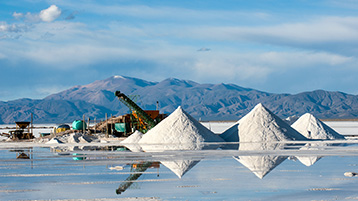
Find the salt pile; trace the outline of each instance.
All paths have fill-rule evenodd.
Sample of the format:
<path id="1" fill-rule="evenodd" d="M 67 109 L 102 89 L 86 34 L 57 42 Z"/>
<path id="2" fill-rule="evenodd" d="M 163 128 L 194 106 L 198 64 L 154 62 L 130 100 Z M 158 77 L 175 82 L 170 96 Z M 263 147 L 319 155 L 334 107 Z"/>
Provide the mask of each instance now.
<path id="1" fill-rule="evenodd" d="M 202 150 L 210 147 L 207 143 L 223 142 L 223 140 L 200 123 L 188 114 L 179 106 L 174 112 L 145 134 L 142 137 L 139 141 L 139 143 L 144 151 L 148 152 L 155 151 L 182 150 Z M 164 160 L 166 161 L 159 161 L 165 166 L 176 174 L 180 178 L 195 165 L 200 161 L 188 160 Z"/>
<path id="2" fill-rule="evenodd" d="M 309 139 L 322 140 L 324 140 L 345 139 L 346 138 L 342 135 L 341 135 L 325 124 L 313 115 L 308 113 L 302 115 L 297 121 L 292 124 L 292 127 Z M 319 156 L 298 156 L 297 159 L 303 164 L 307 166 L 310 166 L 317 162 L 321 157 Z M 301 150 L 319 150 L 325 147 L 330 146 L 330 144 L 326 144 L 310 143 L 301 148 Z"/>
<path id="3" fill-rule="evenodd" d="M 148 144 L 156 146 L 150 146 L 144 151 L 151 151 L 176 150 L 199 150 L 205 148 L 203 146 L 208 147 L 203 143 L 224 142 L 222 139 L 200 123 L 188 114 L 179 106 L 174 112 L 149 131 L 140 139 L 139 143 L 144 148 Z"/>
<path id="4" fill-rule="evenodd" d="M 120 143 L 121 144 L 123 145 L 133 152 L 141 152 L 143 151 L 141 147 L 138 143 L 144 134 L 139 131 L 136 131 Z"/>
<path id="5" fill-rule="evenodd" d="M 262 105 L 263 104 L 259 103 L 246 115 L 235 124 L 219 136 L 226 140 L 224 141 L 231 142 L 271 142 L 280 141 L 303 140 L 307 139 L 299 133 L 284 121 Z"/>
<path id="6" fill-rule="evenodd" d="M 274 150 L 279 150 L 284 148 L 284 144 L 279 142 L 283 141 L 302 140 L 306 140 L 306 138 L 292 128 L 285 122 L 266 108 L 260 103 L 253 108 L 250 112 L 241 119 L 232 127 L 223 133 L 223 138 L 232 142 L 232 140 L 236 140 L 240 141 L 239 150 L 242 151 L 251 151 Z M 253 172 L 257 177 L 262 178 L 273 169 L 287 158 L 283 156 L 264 155 L 260 156 L 244 156 L 236 157 L 237 160 Z"/>
<path id="7" fill-rule="evenodd" d="M 62 144 L 63 142 L 56 138 L 52 138 L 52 139 L 45 143 L 46 144 Z"/>
<path id="8" fill-rule="evenodd" d="M 292 124 L 292 128 L 296 129 L 299 132 L 307 138 L 310 139 L 320 139 L 325 140 L 340 139 L 344 139 L 346 138 L 342 135 L 341 135 L 325 124 L 317 118 L 311 114 L 307 113 L 302 116 L 294 123 Z"/>

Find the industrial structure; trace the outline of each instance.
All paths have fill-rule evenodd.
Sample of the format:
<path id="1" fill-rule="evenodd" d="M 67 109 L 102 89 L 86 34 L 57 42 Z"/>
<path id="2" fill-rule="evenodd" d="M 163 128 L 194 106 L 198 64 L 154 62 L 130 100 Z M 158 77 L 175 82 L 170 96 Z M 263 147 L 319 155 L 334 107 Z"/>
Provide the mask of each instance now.
<path id="1" fill-rule="evenodd" d="M 125 105 L 130 109 L 130 113 L 121 116 L 108 118 L 106 121 L 101 122 L 95 126 L 94 130 L 104 131 L 110 134 L 120 137 L 124 137 L 128 136 L 137 130 L 143 133 L 145 133 L 152 128 L 167 116 L 166 114 L 160 114 L 159 110 L 144 110 L 140 107 L 132 100 L 126 95 L 120 91 L 116 91 L 115 94 L 121 102 Z"/>
<path id="2" fill-rule="evenodd" d="M 20 121 L 22 122 L 15 122 L 16 124 L 16 130 L 9 131 L 9 135 L 10 139 L 15 140 L 32 139 L 34 138 L 32 131 L 31 129 L 30 131 L 30 122 Z M 31 124 L 31 128 L 33 127 Z"/>

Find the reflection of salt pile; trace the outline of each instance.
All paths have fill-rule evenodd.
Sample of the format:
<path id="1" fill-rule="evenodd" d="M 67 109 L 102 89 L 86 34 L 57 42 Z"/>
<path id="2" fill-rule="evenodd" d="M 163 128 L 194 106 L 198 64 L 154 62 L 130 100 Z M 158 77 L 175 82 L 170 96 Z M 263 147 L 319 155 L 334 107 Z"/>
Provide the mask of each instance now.
<path id="1" fill-rule="evenodd" d="M 139 142 L 145 152 L 155 151 L 182 150 L 199 150 L 204 149 L 210 147 L 204 143 L 213 142 L 223 142 L 223 140 L 200 123 L 188 114 L 179 106 L 174 112 L 145 134 L 142 137 Z M 170 161 L 162 161 L 160 162 L 180 177 L 186 172 L 194 166 L 199 161 L 187 160 L 174 160 Z"/>
<path id="2" fill-rule="evenodd" d="M 127 147 L 127 148 L 133 152 L 141 152 L 142 150 L 141 146 L 137 144 L 139 142 L 143 135 L 144 134 L 139 131 L 136 131 L 127 138 L 120 143 Z"/>
<path id="3" fill-rule="evenodd" d="M 338 139 L 346 139 L 341 135 L 328 126 L 311 114 L 307 113 L 302 116 L 294 123 L 292 125 L 293 128 L 309 139 L 331 140 Z M 311 166 L 321 158 L 320 156 L 313 156 L 305 157 L 299 156 L 301 157 L 297 157 L 300 161 L 302 163 L 307 166 Z M 309 143 L 300 149 L 303 150 L 318 150 L 323 148 L 324 147 L 330 145 L 328 144 Z"/>
<path id="4" fill-rule="evenodd" d="M 240 120 L 235 125 L 237 129 L 230 128 L 231 132 L 224 132 L 226 139 L 235 139 L 237 134 L 240 142 L 239 149 L 241 151 L 249 151 L 272 150 L 279 150 L 284 148 L 284 143 L 278 143 L 282 141 L 301 140 L 306 140 L 306 138 L 292 128 L 285 122 L 270 111 L 261 104 L 257 104 L 256 107 Z M 240 156 L 237 160 L 252 171 L 257 177 L 262 178 L 273 169 L 288 157 L 283 156 L 263 155 L 261 156 Z"/>

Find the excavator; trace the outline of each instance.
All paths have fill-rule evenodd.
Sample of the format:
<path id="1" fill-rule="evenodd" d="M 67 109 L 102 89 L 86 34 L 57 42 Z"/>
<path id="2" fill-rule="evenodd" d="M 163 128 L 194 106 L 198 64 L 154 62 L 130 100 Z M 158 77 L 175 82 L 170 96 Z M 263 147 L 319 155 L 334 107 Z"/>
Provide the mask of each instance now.
<path id="1" fill-rule="evenodd" d="M 116 90 L 115 94 L 121 102 L 125 105 L 131 110 L 132 116 L 131 122 L 134 129 L 138 130 L 144 134 L 156 125 L 167 116 L 164 114 L 159 114 L 159 110 L 143 110 L 133 101 L 126 95 Z M 118 188 L 116 191 L 117 194 L 120 194 L 127 190 L 142 174 L 144 172 L 149 168 L 154 166 L 159 168 L 159 164 L 157 162 L 153 162 L 149 161 L 150 162 L 142 162 L 135 164 L 131 164 L 131 172 L 133 172 Z"/>

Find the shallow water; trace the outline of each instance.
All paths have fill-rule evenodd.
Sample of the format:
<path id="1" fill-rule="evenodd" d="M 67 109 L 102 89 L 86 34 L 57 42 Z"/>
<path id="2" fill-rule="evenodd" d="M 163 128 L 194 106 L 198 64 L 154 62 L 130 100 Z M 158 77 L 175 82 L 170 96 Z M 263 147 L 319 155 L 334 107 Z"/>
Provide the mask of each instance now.
<path id="1" fill-rule="evenodd" d="M 88 147 L 33 147 L 29 144 L 23 144 L 15 148 L 10 144 L 0 143 L 0 200 L 40 200 L 101 199 L 106 200 L 131 198 L 135 200 L 354 200 L 358 199 L 358 177 L 348 177 L 343 174 L 349 172 L 358 172 L 358 140 L 349 140 L 346 144 L 328 142 L 304 143 L 285 143 L 245 144 L 210 144 L 211 149 L 179 151 L 145 152 L 134 153 L 119 146 L 106 146 L 100 145 Z M 30 159 L 16 159 L 22 153 L 27 155 Z"/>

